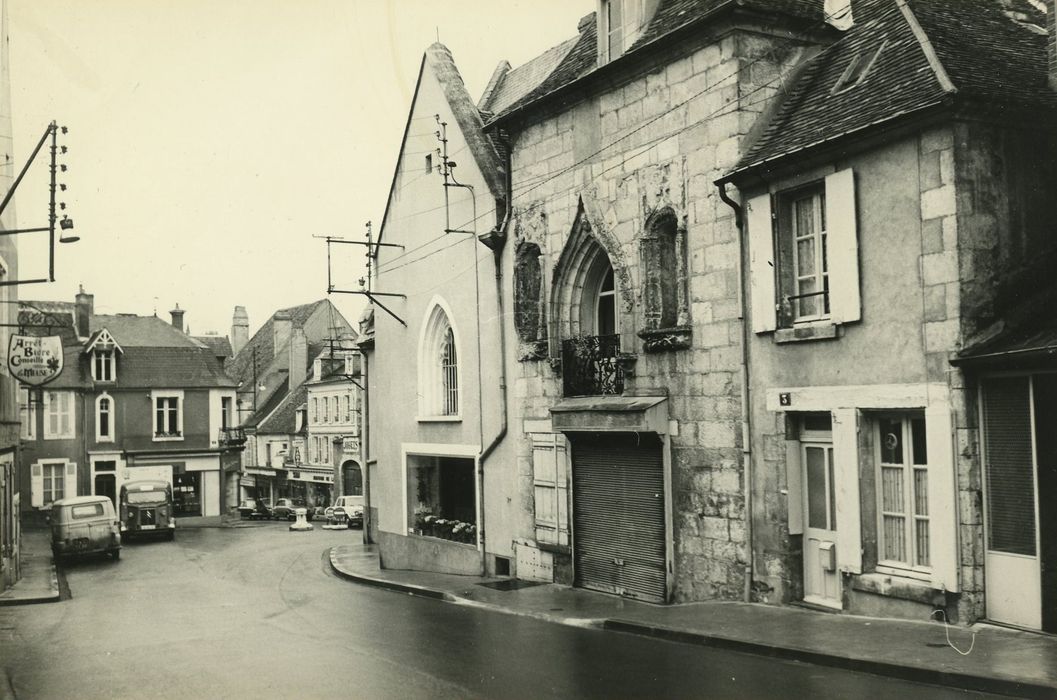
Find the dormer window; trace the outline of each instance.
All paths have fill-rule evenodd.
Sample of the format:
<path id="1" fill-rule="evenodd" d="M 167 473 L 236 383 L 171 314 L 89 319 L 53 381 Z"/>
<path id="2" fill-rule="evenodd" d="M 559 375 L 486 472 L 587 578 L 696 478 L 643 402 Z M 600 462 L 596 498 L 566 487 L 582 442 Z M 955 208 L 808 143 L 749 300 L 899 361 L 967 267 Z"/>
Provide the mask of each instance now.
<path id="1" fill-rule="evenodd" d="M 96 333 L 85 349 L 85 353 L 89 355 L 91 375 L 95 382 L 116 382 L 116 357 L 118 352 L 124 352 L 106 328 Z"/>
<path id="2" fill-rule="evenodd" d="M 600 16 L 599 38 L 602 62 L 608 62 L 617 58 L 627 51 L 639 37 L 644 23 L 644 0 L 602 0 Z"/>
<path id="3" fill-rule="evenodd" d="M 95 381 L 106 382 L 114 381 L 116 376 L 115 359 L 115 354 L 113 349 L 104 349 L 98 348 L 93 352 L 92 361 L 92 376 Z"/>

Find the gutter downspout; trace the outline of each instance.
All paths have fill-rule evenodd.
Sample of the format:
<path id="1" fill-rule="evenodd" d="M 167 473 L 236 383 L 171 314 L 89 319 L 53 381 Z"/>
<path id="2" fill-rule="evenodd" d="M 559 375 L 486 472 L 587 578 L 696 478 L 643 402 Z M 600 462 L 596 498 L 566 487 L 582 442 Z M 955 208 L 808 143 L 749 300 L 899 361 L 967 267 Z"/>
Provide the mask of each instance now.
<path id="1" fill-rule="evenodd" d="M 506 436 L 508 429 L 506 364 L 506 353 L 503 293 L 502 252 L 511 216 L 512 206 L 512 179 L 509 154 L 507 160 L 507 205 L 503 221 L 495 229 L 499 235 L 492 237 L 499 242 L 495 247 L 490 246 L 493 251 L 497 299 L 498 331 L 500 352 L 499 353 L 500 362 L 499 366 L 500 428 L 488 446 L 484 447 L 477 457 L 479 487 L 481 495 L 481 513 L 478 534 L 482 559 L 482 571 L 487 572 L 484 545 L 484 524 L 485 514 L 483 494 L 484 480 L 484 463 Z"/>
<path id="2" fill-rule="evenodd" d="M 752 602 L 752 583 L 754 576 L 753 504 L 752 493 L 753 478 L 751 440 L 751 419 L 749 377 L 749 349 L 750 333 L 746 323 L 745 264 L 745 246 L 741 245 L 739 249 L 738 264 L 738 302 L 742 333 L 742 346 L 740 376 L 742 449 L 744 470 L 743 489 L 743 496 L 745 504 L 745 524 L 747 553 L 743 592 L 745 602 Z M 734 211 L 736 225 L 742 240 L 744 238 L 742 206 L 726 192 L 727 183 L 722 181 L 717 183 L 719 198 Z"/>
<path id="3" fill-rule="evenodd" d="M 368 370 L 368 353 L 361 351 L 363 386 L 361 391 L 363 400 L 362 418 L 360 422 L 361 439 L 360 444 L 360 465 L 363 479 L 364 499 L 364 523 L 362 537 L 364 544 L 372 544 L 371 529 L 374 520 L 371 514 L 371 500 L 369 459 L 370 431 L 369 388 L 370 377 Z"/>

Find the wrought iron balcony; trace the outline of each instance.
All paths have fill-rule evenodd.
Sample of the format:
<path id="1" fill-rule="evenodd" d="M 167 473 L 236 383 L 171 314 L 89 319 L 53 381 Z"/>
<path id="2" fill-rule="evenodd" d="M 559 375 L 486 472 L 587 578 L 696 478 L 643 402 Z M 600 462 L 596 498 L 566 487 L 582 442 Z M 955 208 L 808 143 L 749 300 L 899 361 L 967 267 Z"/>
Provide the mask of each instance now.
<path id="1" fill-rule="evenodd" d="M 244 445 L 246 441 L 245 429 L 238 427 L 232 428 L 220 428 L 218 435 L 218 441 L 220 445 L 227 446 L 237 446 Z"/>
<path id="2" fill-rule="evenodd" d="M 562 341 L 562 362 L 563 392 L 564 396 L 585 396 L 618 395 L 623 393 L 625 373 L 622 363 L 619 334 L 606 336 L 578 336 Z"/>

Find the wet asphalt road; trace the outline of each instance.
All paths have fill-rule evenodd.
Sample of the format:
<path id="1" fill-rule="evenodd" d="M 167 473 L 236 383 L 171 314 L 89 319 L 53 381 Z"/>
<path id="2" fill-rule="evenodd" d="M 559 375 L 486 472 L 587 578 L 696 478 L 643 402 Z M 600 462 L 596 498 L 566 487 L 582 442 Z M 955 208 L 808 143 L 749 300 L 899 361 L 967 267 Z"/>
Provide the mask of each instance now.
<path id="1" fill-rule="evenodd" d="M 20 699 L 78 698 L 400 698 L 687 698 L 948 698 L 985 697 L 857 673 L 594 630 L 574 628 L 365 587 L 335 577 L 324 556 L 330 546 L 359 541 L 360 531 L 288 532 L 284 523 L 265 523 L 244 529 L 181 529 L 175 542 L 130 543 L 117 564 L 105 558 L 73 564 L 65 572 L 73 598 L 54 604 L 0 608 L 0 663 Z"/>

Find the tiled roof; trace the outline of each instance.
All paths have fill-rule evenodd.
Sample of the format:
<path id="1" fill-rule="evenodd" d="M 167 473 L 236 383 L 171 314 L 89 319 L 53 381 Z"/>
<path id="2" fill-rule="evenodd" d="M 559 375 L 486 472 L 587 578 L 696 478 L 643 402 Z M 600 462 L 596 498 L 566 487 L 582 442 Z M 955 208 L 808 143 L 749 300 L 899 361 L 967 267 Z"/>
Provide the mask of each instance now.
<path id="1" fill-rule="evenodd" d="M 271 394 L 263 402 L 259 402 L 257 409 L 243 424 L 247 426 L 257 426 L 267 419 L 274 410 L 281 404 L 288 394 L 289 390 L 289 378 L 284 376 L 281 382 Z"/>
<path id="2" fill-rule="evenodd" d="M 203 336 L 192 336 L 195 340 L 208 347 L 216 357 L 230 357 L 233 355 L 231 345 L 229 340 L 226 336 L 212 335 L 207 335 Z"/>
<path id="3" fill-rule="evenodd" d="M 133 314 L 118 314 L 116 315 L 93 315 L 90 319 L 90 331 L 93 333 L 106 328 L 122 348 L 141 347 L 180 347 L 201 349 L 202 345 L 167 322 L 155 316 L 140 316 Z"/>
<path id="4" fill-rule="evenodd" d="M 243 381 L 252 381 L 253 351 L 257 350 L 258 371 L 262 371 L 272 360 L 275 354 L 273 329 L 275 315 L 284 312 L 290 315 L 292 328 L 302 327 L 319 306 L 328 303 L 325 299 L 276 311 L 261 327 L 238 353 L 226 362 L 226 368 L 231 376 Z"/>
<path id="5" fill-rule="evenodd" d="M 221 365 L 209 350 L 195 347 L 161 347 L 125 346 L 125 352 L 119 356 L 117 378 L 115 384 L 116 388 L 208 388 L 235 387 L 237 383 L 225 374 Z"/>
<path id="6" fill-rule="evenodd" d="M 579 37 L 573 37 L 552 48 L 521 66 L 505 72 L 494 89 L 479 102 L 479 107 L 483 112 L 500 113 L 519 100 L 548 77 L 578 42 Z"/>
<path id="7" fill-rule="evenodd" d="M 896 0 L 858 0 L 854 6 L 855 24 L 844 36 L 812 59 L 797 78 L 771 120 L 736 168 L 734 173 L 911 114 L 922 112 L 956 100 L 1007 107 L 1057 109 L 1057 97 L 1047 85 L 1045 37 L 1007 16 L 998 0 L 907 0 L 903 9 Z M 867 56 L 884 42 L 883 48 L 859 85 L 834 92 L 834 87 L 855 56 Z M 1023 10 L 1044 25 L 1044 17 L 1028 4 Z"/>
<path id="8" fill-rule="evenodd" d="M 725 10 L 748 8 L 771 14 L 777 14 L 805 19 L 817 19 L 821 25 L 823 18 L 823 0 L 662 0 L 646 28 L 630 49 L 612 63 L 634 60 L 634 54 L 645 46 L 664 39 L 667 35 Z M 569 41 L 575 41 L 562 60 L 539 85 L 495 115 L 495 120 L 499 120 L 586 76 L 598 68 L 597 27 L 596 14 L 592 13 L 580 20 L 578 27 L 579 36 Z"/>
<path id="9" fill-rule="evenodd" d="M 257 434 L 293 434 L 296 430 L 296 413 L 298 408 L 305 403 L 307 395 L 307 384 L 302 383 L 284 397 L 257 428 Z"/>

